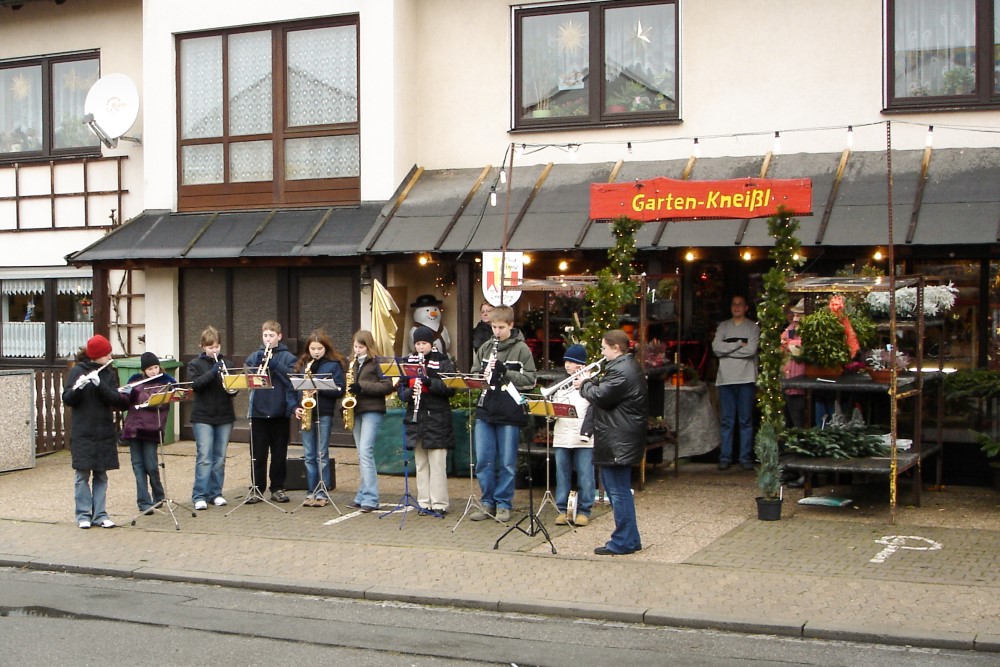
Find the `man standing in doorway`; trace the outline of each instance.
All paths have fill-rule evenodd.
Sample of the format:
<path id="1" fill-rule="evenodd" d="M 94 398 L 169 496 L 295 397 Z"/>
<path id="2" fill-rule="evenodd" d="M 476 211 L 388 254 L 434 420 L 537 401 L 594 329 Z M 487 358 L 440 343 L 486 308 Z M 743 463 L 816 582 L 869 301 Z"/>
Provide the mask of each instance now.
<path id="1" fill-rule="evenodd" d="M 712 345 L 713 351 L 719 360 L 716 382 L 720 409 L 721 452 L 718 466 L 720 470 L 727 470 L 732 462 L 732 451 L 734 427 L 738 419 L 740 444 L 739 461 L 744 470 L 753 470 L 752 448 L 753 436 L 752 412 L 754 404 L 758 346 L 760 333 L 758 323 L 745 317 L 749 306 L 743 295 L 734 295 L 731 302 L 731 319 L 719 323 Z"/>

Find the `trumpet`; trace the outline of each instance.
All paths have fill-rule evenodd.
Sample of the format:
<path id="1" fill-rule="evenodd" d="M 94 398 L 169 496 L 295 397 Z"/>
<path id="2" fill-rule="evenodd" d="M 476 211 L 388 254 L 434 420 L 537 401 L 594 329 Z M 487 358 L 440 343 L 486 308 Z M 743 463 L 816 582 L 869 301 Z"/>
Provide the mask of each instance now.
<path id="1" fill-rule="evenodd" d="M 349 362 L 345 380 L 345 390 L 342 398 L 343 418 L 344 426 L 345 430 L 353 430 L 354 424 L 354 409 L 357 404 L 357 399 L 350 391 L 350 386 L 355 383 L 354 370 L 354 365 L 358 355 L 353 355 Z"/>
<path id="2" fill-rule="evenodd" d="M 260 375 L 267 374 L 268 366 L 271 360 L 273 352 L 273 348 L 269 346 L 265 349 L 265 353 L 261 363 L 257 370 L 257 374 Z"/>
<path id="3" fill-rule="evenodd" d="M 316 390 L 304 390 L 300 404 L 303 411 L 301 418 L 302 425 L 301 431 L 310 431 L 312 428 L 312 411 L 317 407 Z M 306 366 L 304 372 L 305 378 L 312 378 L 311 367 L 315 360 L 311 359 Z"/>
<path id="4" fill-rule="evenodd" d="M 547 387 L 541 389 L 541 394 L 544 399 L 548 399 L 552 395 L 574 382 L 578 378 L 584 375 L 589 376 L 591 370 L 599 368 L 604 360 L 598 360 L 578 370 L 554 385 Z"/>
<path id="5" fill-rule="evenodd" d="M 223 359 L 222 359 L 217 355 L 213 355 L 215 363 L 221 363 L 220 376 L 220 380 L 225 391 L 230 395 L 234 395 L 238 393 L 238 390 L 227 387 L 225 378 L 229 376 L 229 371 Z"/>

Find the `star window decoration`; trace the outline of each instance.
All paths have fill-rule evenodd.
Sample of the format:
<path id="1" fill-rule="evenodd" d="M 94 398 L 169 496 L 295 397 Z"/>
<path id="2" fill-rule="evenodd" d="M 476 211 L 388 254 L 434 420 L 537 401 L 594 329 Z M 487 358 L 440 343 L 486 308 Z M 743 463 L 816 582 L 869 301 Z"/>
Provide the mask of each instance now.
<path id="1" fill-rule="evenodd" d="M 652 30 L 652 27 L 642 28 L 641 20 L 637 20 L 637 24 L 634 35 L 632 35 L 632 39 L 639 45 L 645 48 L 650 45 L 651 41 L 649 36 Z"/>
<path id="2" fill-rule="evenodd" d="M 583 25 L 573 20 L 569 20 L 559 26 L 558 31 L 557 43 L 560 51 L 567 53 L 574 54 L 583 50 L 586 39 L 586 33 Z"/>

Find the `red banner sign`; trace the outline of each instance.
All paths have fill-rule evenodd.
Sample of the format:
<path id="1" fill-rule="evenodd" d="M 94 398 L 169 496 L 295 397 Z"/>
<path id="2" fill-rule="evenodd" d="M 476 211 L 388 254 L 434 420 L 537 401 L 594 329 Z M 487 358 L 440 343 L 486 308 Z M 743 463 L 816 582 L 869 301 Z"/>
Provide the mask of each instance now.
<path id="1" fill-rule="evenodd" d="M 743 219 L 769 217 L 777 213 L 780 206 L 792 215 L 812 215 L 811 179 L 741 179 L 706 181 L 691 181 L 657 178 L 631 183 L 613 183 L 591 184 L 590 217 L 596 220 L 617 218 L 623 216 L 646 222 L 665 220 L 687 220 L 711 218 L 739 218 Z"/>

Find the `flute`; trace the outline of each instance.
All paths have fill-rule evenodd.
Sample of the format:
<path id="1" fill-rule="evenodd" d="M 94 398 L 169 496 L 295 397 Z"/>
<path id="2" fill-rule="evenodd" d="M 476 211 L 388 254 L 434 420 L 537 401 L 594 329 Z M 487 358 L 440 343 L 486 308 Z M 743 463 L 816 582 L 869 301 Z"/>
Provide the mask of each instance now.
<path id="1" fill-rule="evenodd" d="M 99 377 L 99 373 L 113 363 L 113 360 L 110 360 L 98 368 L 79 377 L 72 389 L 78 390 L 93 379 L 97 379 Z"/>

